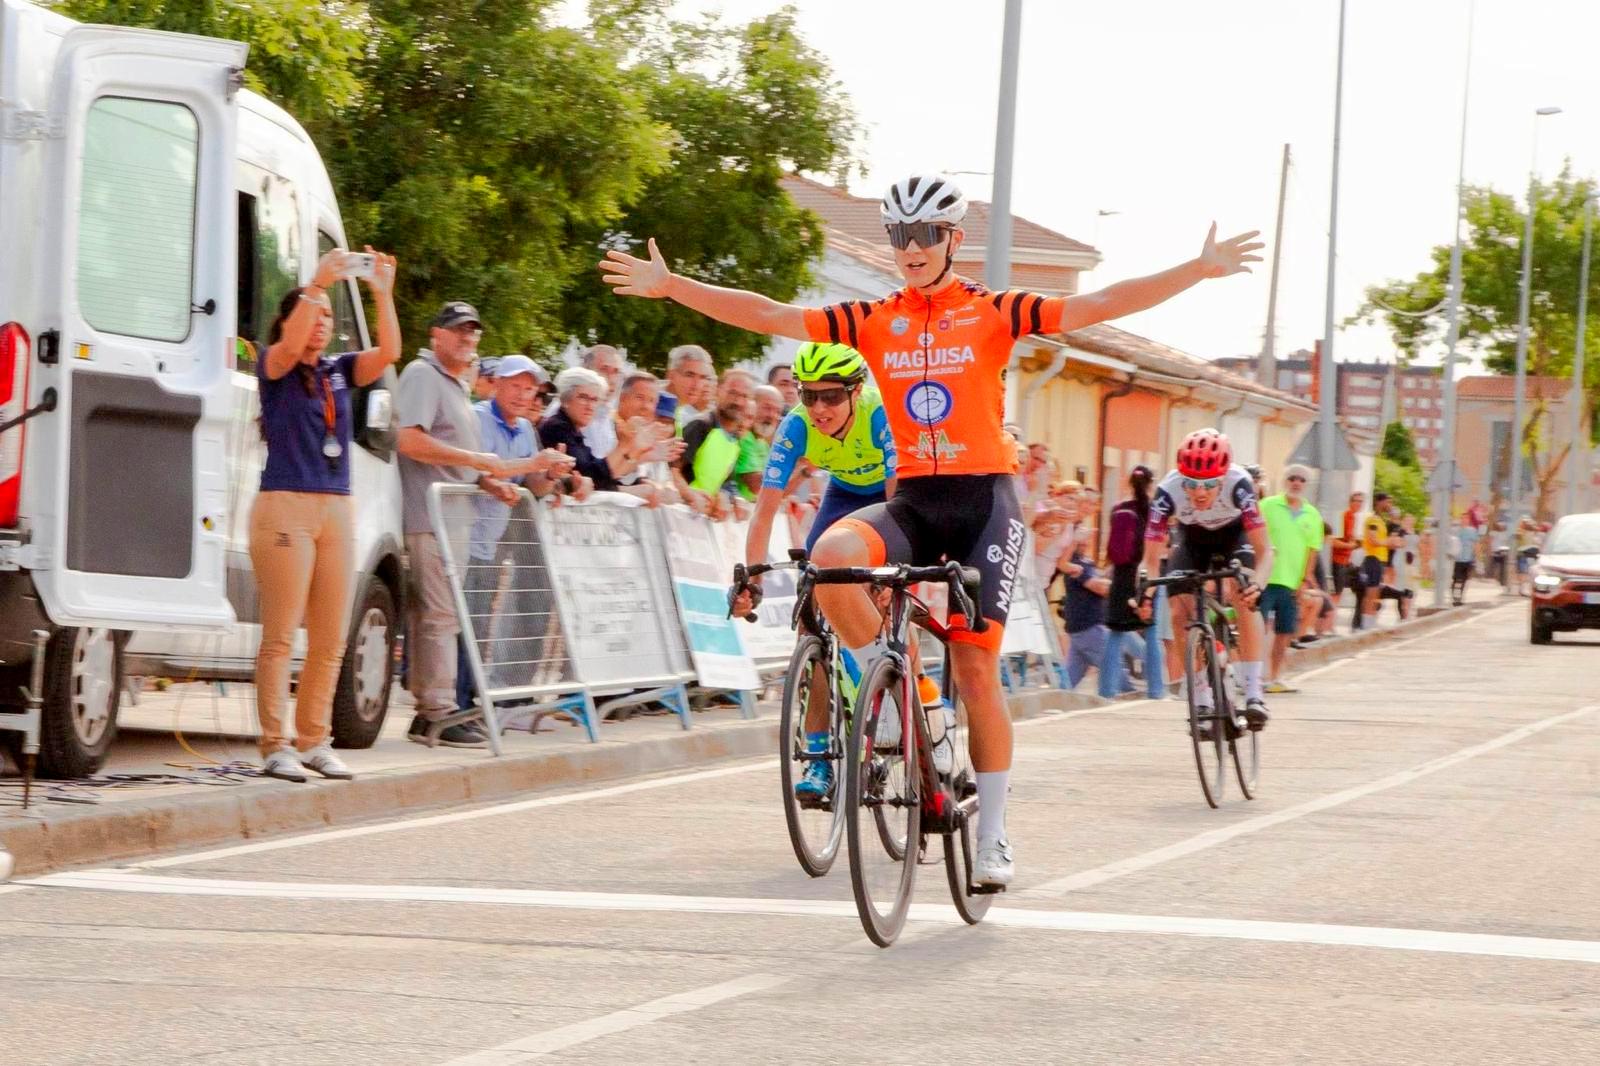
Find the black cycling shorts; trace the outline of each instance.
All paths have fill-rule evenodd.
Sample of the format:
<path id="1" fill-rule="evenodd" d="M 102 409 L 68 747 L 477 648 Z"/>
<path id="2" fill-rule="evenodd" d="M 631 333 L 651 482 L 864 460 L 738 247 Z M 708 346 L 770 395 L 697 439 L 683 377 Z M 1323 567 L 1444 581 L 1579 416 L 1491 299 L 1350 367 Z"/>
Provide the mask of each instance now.
<path id="1" fill-rule="evenodd" d="M 1253 571 L 1255 566 L 1254 550 L 1246 536 L 1242 519 L 1214 530 L 1192 525 L 1180 525 L 1175 526 L 1174 546 L 1169 559 L 1169 568 L 1173 571 L 1202 572 L 1225 567 L 1235 560 L 1248 570 Z"/>
<path id="2" fill-rule="evenodd" d="M 866 507 L 837 522 L 838 527 L 853 528 L 873 549 L 873 566 L 893 562 L 928 567 L 952 559 L 981 573 L 980 611 L 991 624 L 981 635 L 959 628 L 950 639 L 998 650 L 1019 576 L 1029 561 L 1025 555 L 1026 529 L 1021 519 L 1012 476 L 1000 474 L 977 475 L 933 475 L 902 480 L 887 503 Z M 959 616 L 952 616 L 952 624 L 959 624 Z"/>

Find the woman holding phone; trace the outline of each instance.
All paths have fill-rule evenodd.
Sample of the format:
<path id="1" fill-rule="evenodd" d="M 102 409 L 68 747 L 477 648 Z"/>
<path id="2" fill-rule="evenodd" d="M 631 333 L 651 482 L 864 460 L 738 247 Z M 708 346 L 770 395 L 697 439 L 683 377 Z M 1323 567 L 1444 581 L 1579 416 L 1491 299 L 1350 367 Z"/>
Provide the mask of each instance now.
<path id="1" fill-rule="evenodd" d="M 332 697 L 343 657 L 351 591 L 354 517 L 350 503 L 351 390 L 377 380 L 402 352 L 400 330 L 393 299 L 396 259 L 367 248 L 365 255 L 334 249 L 320 259 L 313 282 L 286 294 L 271 325 L 266 353 L 257 366 L 262 432 L 268 453 L 250 520 L 250 554 L 257 581 L 262 629 L 255 676 L 265 775 L 304 783 L 306 767 L 328 778 L 348 779 L 353 776 L 330 747 Z M 333 310 L 327 289 L 347 277 L 361 277 L 373 294 L 378 314 L 378 347 L 329 356 L 325 350 L 333 334 Z M 295 633 L 304 623 L 308 644 L 297 695 L 293 744 L 285 735 L 291 652 Z"/>

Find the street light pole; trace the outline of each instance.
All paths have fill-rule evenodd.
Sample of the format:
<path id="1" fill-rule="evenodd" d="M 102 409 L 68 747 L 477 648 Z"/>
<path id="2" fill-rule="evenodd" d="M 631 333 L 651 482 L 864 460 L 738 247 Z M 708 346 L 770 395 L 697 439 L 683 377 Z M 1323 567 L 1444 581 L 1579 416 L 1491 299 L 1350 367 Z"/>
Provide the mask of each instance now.
<path id="1" fill-rule="evenodd" d="M 1334 515 L 1332 475 L 1335 469 L 1335 428 L 1337 381 L 1334 354 L 1335 297 L 1339 172 L 1346 17 L 1346 0 L 1340 0 L 1336 84 L 1327 262 L 1324 335 L 1319 371 L 1320 380 L 1318 450 L 1320 469 L 1318 498 L 1321 511 L 1326 515 Z"/>
<path id="2" fill-rule="evenodd" d="M 1021 0 L 1006 0 L 1003 19 L 1002 51 L 989 232 L 985 254 L 985 282 L 992 291 L 1001 292 L 1009 287 L 1012 234 L 1011 198 L 1020 40 Z M 1008 419 L 1020 420 L 1019 366 L 1014 352 L 1006 376 L 1005 409 Z"/>
<path id="3" fill-rule="evenodd" d="M 1446 589 L 1450 582 L 1453 561 L 1448 550 L 1454 531 L 1453 504 L 1457 464 L 1455 454 L 1456 422 L 1456 390 L 1454 370 L 1460 331 L 1460 308 L 1462 288 L 1462 218 L 1464 202 L 1464 175 L 1476 1 L 1469 8 L 1466 69 L 1464 78 L 1454 238 L 1450 262 L 1447 350 L 1443 368 L 1443 426 L 1434 476 L 1436 483 L 1432 507 L 1436 522 L 1434 549 L 1434 607 L 1443 608 L 1446 602 Z"/>
<path id="4" fill-rule="evenodd" d="M 1561 113 L 1561 107 L 1542 107 L 1535 110 L 1532 163 L 1530 169 L 1527 213 L 1523 243 L 1522 270 L 1519 305 L 1519 327 L 1515 361 L 1514 411 L 1509 444 L 1511 472 L 1510 481 L 1508 529 L 1514 529 L 1522 510 L 1522 451 L 1523 423 L 1526 383 L 1526 361 L 1528 342 L 1534 216 L 1537 208 L 1537 186 L 1539 118 Z M 1506 585 L 1509 589 L 1512 579 L 1510 565 L 1506 569 Z"/>
<path id="5" fill-rule="evenodd" d="M 1583 210 L 1583 237 L 1580 272 L 1580 281 L 1573 370 L 1573 394 L 1571 400 L 1571 441 L 1568 460 L 1569 475 L 1566 513 L 1572 514 L 1578 511 L 1578 484 L 1581 477 L 1587 473 L 1586 465 L 1587 440 L 1582 439 L 1584 399 L 1584 359 L 1587 295 L 1591 253 L 1592 223 L 1594 196 L 1590 195 L 1585 198 Z"/>

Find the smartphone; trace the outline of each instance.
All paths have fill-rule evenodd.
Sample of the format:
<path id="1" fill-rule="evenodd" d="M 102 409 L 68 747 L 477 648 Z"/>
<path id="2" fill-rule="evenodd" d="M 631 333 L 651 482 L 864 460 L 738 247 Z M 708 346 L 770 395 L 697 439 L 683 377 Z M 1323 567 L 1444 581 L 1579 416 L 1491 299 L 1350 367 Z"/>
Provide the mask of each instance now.
<path id="1" fill-rule="evenodd" d="M 376 265 L 376 256 L 368 253 L 346 253 L 344 273 L 347 277 L 360 279 L 373 277 Z"/>
<path id="2" fill-rule="evenodd" d="M 655 412 L 656 418 L 674 418 L 678 404 L 677 397 L 664 393 L 658 396 Z"/>

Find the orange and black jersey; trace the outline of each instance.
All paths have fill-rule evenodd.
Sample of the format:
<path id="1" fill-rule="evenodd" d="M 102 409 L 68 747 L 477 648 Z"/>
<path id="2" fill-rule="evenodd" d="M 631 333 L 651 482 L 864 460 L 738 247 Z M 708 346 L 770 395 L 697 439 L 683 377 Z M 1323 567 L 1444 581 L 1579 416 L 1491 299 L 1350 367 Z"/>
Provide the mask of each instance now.
<path id="1" fill-rule="evenodd" d="M 1016 341 L 1023 336 L 1060 331 L 1066 299 L 1013 290 L 997 293 L 959 277 L 931 298 L 907 287 L 877 301 L 853 301 L 805 310 L 806 333 L 812 340 L 848 344 L 862 353 L 882 394 L 898 457 L 899 478 L 936 475 L 1011 473 L 1016 470 L 1016 442 L 1003 430 L 1004 394 L 1003 375 Z"/>

